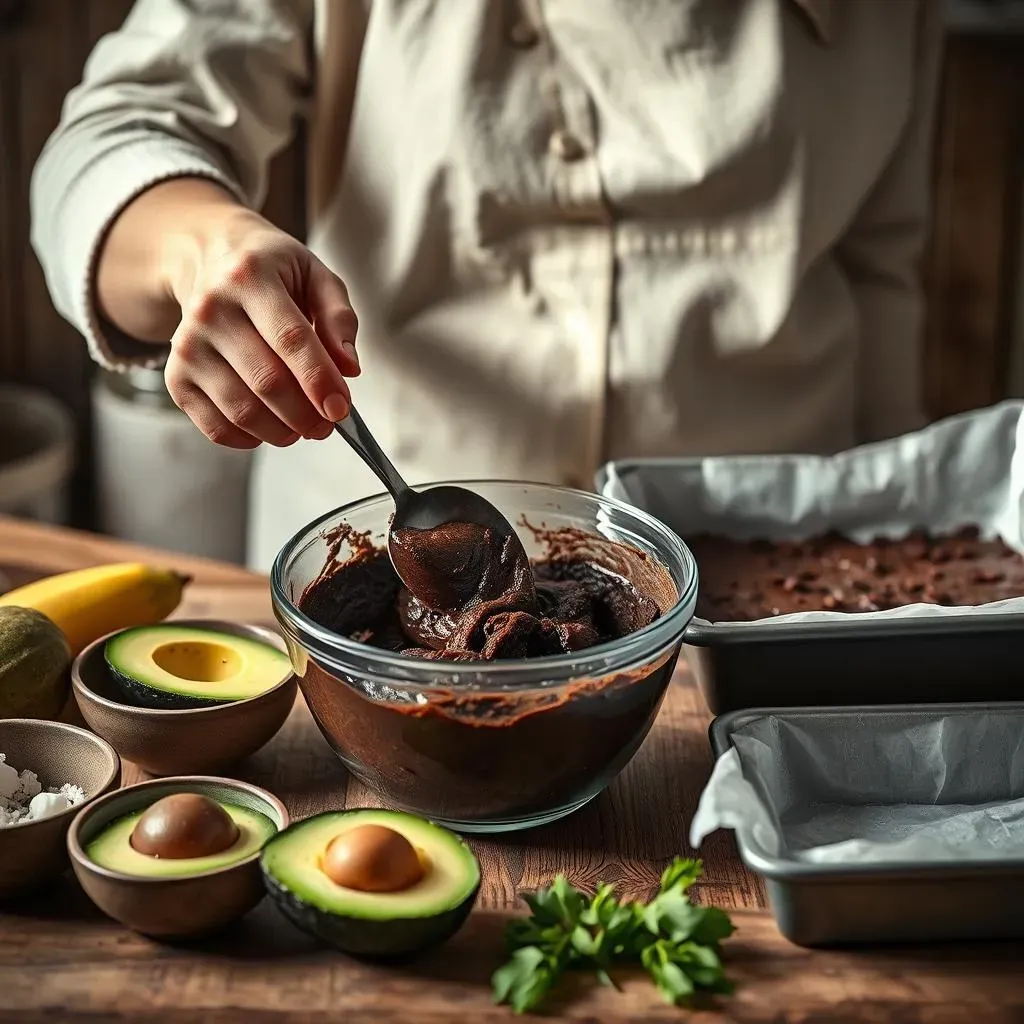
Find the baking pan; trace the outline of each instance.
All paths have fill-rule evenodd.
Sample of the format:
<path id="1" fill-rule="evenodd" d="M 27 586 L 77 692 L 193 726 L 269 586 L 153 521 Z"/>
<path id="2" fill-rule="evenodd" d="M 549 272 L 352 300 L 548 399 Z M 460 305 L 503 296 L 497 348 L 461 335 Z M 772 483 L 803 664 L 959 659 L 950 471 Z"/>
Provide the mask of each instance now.
<path id="1" fill-rule="evenodd" d="M 814 946 L 1024 938 L 1024 704 L 959 704 L 924 707 L 897 706 L 838 709 L 757 709 L 726 714 L 711 724 L 711 742 L 719 759 L 694 821 L 693 844 L 716 827 L 734 827 L 740 855 L 747 867 L 765 878 L 773 912 L 781 932 L 797 945 Z M 909 831 L 917 817 L 946 818 L 956 814 L 956 827 L 946 820 L 941 839 Z M 750 791 L 746 797 L 724 778 L 722 754 L 737 758 Z M 718 811 L 707 807 L 714 792 Z"/>
<path id="2" fill-rule="evenodd" d="M 942 421 L 914 434 L 830 456 L 789 455 L 633 460 L 610 463 L 597 475 L 597 490 L 638 506 L 662 520 L 683 538 L 705 532 L 738 539 L 805 539 L 834 529 L 862 543 L 880 535 L 898 539 L 916 527 L 947 534 L 965 526 L 977 526 L 983 536 L 1000 536 L 1013 549 L 1024 553 L 1024 403 L 1014 401 Z M 684 654 L 714 715 L 753 706 L 852 705 L 966 701 L 1002 701 L 1024 698 L 1024 602 L 1023 598 L 964 609 L 926 605 L 869 613 L 820 612 L 792 614 L 750 622 L 711 622 L 696 617 L 686 632 Z"/>
<path id="3" fill-rule="evenodd" d="M 730 631 L 705 622 L 691 623 L 684 635 L 684 655 L 713 715 L 770 703 L 777 706 L 821 705 L 828 706 L 969 701 L 1007 701 L 1024 698 L 1024 617 L 1012 614 L 987 622 L 970 619 L 927 620 L 895 619 L 884 625 L 864 623 L 862 628 L 830 628 L 824 624 L 798 624 Z"/>

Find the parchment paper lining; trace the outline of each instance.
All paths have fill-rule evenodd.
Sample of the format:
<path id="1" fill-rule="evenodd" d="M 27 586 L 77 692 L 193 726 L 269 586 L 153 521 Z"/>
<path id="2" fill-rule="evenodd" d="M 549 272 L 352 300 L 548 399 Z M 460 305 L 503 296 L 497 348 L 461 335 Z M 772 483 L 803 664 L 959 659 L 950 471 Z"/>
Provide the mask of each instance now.
<path id="1" fill-rule="evenodd" d="M 805 539 L 835 529 L 862 543 L 882 535 L 897 540 L 916 527 L 944 534 L 968 525 L 977 526 L 985 538 L 1000 537 L 1011 547 L 1024 555 L 1024 402 L 1013 400 L 981 411 L 959 415 L 896 439 L 856 448 L 830 457 L 799 455 L 634 460 L 609 463 L 598 474 L 597 487 L 603 495 L 623 500 L 653 514 L 682 537 L 708 531 L 736 539 Z M 716 628 L 742 629 L 757 625 L 821 621 L 852 626 L 870 620 L 915 617 L 986 616 L 1024 613 L 1024 597 L 976 606 L 911 605 L 899 609 L 862 613 L 820 611 L 795 613 L 749 622 L 715 622 Z"/>
<path id="2" fill-rule="evenodd" d="M 718 759 L 691 825 L 691 845 L 697 848 L 704 837 L 719 828 L 735 829 L 740 844 L 773 858 L 810 863 L 951 862 L 1024 859 L 1024 709 L 994 711 L 982 708 L 950 713 L 871 712 L 861 715 L 823 712 L 799 717 L 772 713 L 743 724 L 732 736 L 733 747 Z"/>

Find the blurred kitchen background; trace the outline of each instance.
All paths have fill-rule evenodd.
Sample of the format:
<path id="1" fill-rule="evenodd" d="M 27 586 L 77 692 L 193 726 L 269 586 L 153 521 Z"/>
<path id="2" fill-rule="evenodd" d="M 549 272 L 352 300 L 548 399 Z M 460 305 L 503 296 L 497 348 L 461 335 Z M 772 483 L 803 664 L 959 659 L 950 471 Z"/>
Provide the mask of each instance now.
<path id="1" fill-rule="evenodd" d="M 239 562 L 244 558 L 248 454 L 217 449 L 200 435 L 168 399 L 159 370 L 120 376 L 96 371 L 80 338 L 53 310 L 29 242 L 28 188 L 34 161 L 57 120 L 64 94 L 79 81 L 84 61 L 97 40 L 124 20 L 132 0 L 0 0 L 0 512 L 94 529 L 139 542 Z M 934 226 L 927 266 L 929 305 L 926 354 L 928 412 L 934 419 L 1024 393 L 1024 0 L 946 0 L 948 35 L 934 168 Z M 277 159 L 266 212 L 280 227 L 304 236 L 305 180 L 299 144 Z"/>

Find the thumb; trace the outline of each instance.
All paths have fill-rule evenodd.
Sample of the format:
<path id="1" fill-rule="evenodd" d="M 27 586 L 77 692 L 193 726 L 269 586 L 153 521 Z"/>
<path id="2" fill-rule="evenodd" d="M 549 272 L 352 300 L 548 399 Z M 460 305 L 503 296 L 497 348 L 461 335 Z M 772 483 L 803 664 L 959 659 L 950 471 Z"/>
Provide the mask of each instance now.
<path id="1" fill-rule="evenodd" d="M 313 259 L 308 280 L 306 301 L 308 317 L 319 339 L 339 370 L 346 376 L 357 376 L 361 371 L 355 345 L 358 326 L 358 320 L 349 300 L 347 289 L 342 281 L 318 260 Z"/>

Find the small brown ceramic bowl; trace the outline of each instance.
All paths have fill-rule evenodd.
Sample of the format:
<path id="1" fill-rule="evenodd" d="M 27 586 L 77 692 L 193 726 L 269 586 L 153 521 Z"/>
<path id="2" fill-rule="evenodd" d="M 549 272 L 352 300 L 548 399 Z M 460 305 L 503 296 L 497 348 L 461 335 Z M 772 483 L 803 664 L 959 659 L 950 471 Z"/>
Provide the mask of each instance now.
<path id="1" fill-rule="evenodd" d="M 80 786 L 88 803 L 120 784 L 121 766 L 117 753 L 108 743 L 86 730 L 67 724 L 40 720 L 0 719 L 0 752 L 6 755 L 7 765 L 19 771 L 30 770 L 36 774 L 44 790 L 68 784 Z M 0 828 L 0 898 L 7 898 L 40 885 L 56 876 L 67 867 L 66 836 L 73 819 L 85 804 L 79 804 L 55 815 Z"/>
<path id="2" fill-rule="evenodd" d="M 230 779 L 198 776 L 184 776 L 150 781 L 121 789 L 97 801 L 75 817 L 67 834 L 67 847 L 75 875 L 89 897 L 105 914 L 131 929 L 154 938 L 183 939 L 217 930 L 244 915 L 258 903 L 265 894 L 259 864 L 260 850 L 237 862 L 198 874 L 174 877 L 138 877 L 99 866 L 89 858 L 84 849 L 112 821 L 145 808 L 165 796 L 181 792 L 200 793 L 215 800 L 239 805 L 268 816 L 280 832 L 289 825 L 289 816 L 284 804 L 270 793 L 254 785 Z"/>
<path id="3" fill-rule="evenodd" d="M 256 697 L 203 708 L 180 710 L 160 710 L 128 704 L 105 662 L 104 649 L 108 637 L 101 638 L 83 650 L 72 666 L 72 688 L 81 713 L 88 726 L 110 743 L 122 757 L 154 776 L 215 774 L 256 752 L 279 731 L 294 704 L 298 684 L 292 674 L 272 689 Z M 259 627 L 208 619 L 204 620 L 173 620 L 175 625 L 220 631 L 273 645 L 282 651 L 286 649 L 276 633 Z"/>

